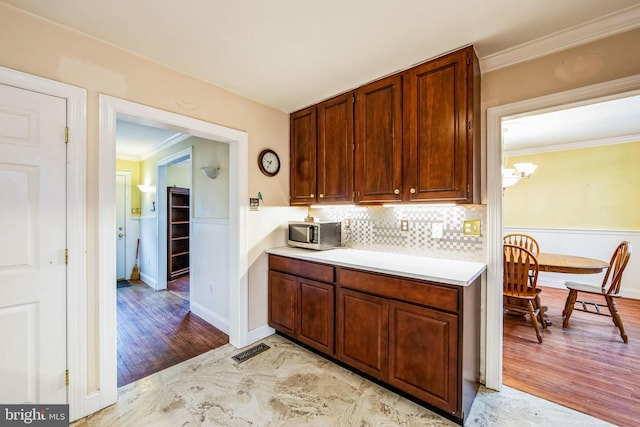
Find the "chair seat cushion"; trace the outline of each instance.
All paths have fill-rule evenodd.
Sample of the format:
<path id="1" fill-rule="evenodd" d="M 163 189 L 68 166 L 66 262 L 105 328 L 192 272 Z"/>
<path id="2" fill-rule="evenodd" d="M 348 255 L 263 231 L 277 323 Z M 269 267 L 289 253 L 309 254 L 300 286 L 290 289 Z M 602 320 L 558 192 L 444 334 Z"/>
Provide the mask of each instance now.
<path id="1" fill-rule="evenodd" d="M 572 282 L 568 281 L 564 283 L 567 289 L 574 290 L 587 293 L 603 295 L 607 295 L 607 288 L 602 288 L 601 286 L 588 284 L 577 282 Z M 620 296 L 620 294 L 613 294 L 612 292 L 611 296 L 616 297 Z"/>

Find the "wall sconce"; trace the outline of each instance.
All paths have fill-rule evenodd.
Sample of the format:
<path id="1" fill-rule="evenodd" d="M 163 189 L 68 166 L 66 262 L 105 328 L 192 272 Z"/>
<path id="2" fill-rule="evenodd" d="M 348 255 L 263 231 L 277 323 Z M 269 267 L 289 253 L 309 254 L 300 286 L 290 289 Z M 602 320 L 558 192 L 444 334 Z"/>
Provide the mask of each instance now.
<path id="1" fill-rule="evenodd" d="M 537 165 L 536 165 L 532 163 L 516 163 L 518 164 L 514 164 L 514 167 L 515 171 L 520 177 L 525 178 L 529 178 L 537 168 Z"/>
<path id="2" fill-rule="evenodd" d="M 144 193 L 151 193 L 155 191 L 155 186 L 146 184 L 139 184 L 137 186 L 140 191 Z"/>
<path id="3" fill-rule="evenodd" d="M 204 166 L 200 168 L 200 169 L 204 175 L 211 179 L 216 179 L 220 170 L 220 166 Z"/>

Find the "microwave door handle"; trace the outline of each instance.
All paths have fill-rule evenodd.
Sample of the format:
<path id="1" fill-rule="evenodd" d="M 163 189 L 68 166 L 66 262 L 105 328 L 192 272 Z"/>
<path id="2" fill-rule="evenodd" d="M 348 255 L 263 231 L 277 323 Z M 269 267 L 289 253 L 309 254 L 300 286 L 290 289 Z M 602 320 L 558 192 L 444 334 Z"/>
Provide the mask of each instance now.
<path id="1" fill-rule="evenodd" d="M 306 241 L 307 243 L 311 243 L 311 235 L 312 227 L 306 227 Z"/>

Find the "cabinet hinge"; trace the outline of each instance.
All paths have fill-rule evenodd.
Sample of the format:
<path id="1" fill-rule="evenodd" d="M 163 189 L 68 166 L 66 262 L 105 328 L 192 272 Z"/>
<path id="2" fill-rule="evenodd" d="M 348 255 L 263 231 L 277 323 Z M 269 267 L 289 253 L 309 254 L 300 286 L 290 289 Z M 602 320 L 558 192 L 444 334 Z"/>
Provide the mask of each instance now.
<path id="1" fill-rule="evenodd" d="M 467 124 L 468 131 L 469 130 L 473 129 L 472 128 L 472 124 L 470 120 L 469 120 Z"/>
<path id="2" fill-rule="evenodd" d="M 470 65 L 470 57 L 468 56 L 467 55 L 466 60 L 467 65 Z"/>
<path id="3" fill-rule="evenodd" d="M 69 371 L 67 368 L 65 371 L 65 386 L 69 386 Z"/>
<path id="4" fill-rule="evenodd" d="M 65 127 L 65 143 L 66 145 L 69 141 L 69 128 L 67 127 Z"/>
<path id="5" fill-rule="evenodd" d="M 471 192 L 471 185 L 469 184 L 467 184 L 467 194 L 468 196 Z"/>
<path id="6" fill-rule="evenodd" d="M 67 249 L 65 249 L 65 264 L 68 264 L 69 258 L 69 250 Z"/>

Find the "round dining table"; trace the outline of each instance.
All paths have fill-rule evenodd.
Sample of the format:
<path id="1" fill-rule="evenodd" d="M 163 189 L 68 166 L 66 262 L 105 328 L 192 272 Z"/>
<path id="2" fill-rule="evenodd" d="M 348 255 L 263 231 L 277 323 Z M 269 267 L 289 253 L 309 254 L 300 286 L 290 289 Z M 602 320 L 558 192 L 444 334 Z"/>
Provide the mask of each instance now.
<path id="1" fill-rule="evenodd" d="M 537 257 L 539 267 L 539 271 L 560 273 L 579 274 L 597 274 L 609 267 L 609 262 L 591 258 L 562 254 L 546 253 L 540 252 Z"/>

